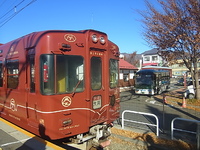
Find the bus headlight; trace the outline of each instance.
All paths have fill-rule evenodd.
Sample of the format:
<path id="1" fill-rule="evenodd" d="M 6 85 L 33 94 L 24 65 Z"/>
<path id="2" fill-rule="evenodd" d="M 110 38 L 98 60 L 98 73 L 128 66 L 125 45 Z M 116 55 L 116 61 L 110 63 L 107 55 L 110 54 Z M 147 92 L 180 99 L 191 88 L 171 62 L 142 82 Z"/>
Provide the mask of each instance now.
<path id="1" fill-rule="evenodd" d="M 106 41 L 104 37 L 102 35 L 100 38 L 100 42 L 102 45 L 105 44 Z"/>
<path id="2" fill-rule="evenodd" d="M 97 35 L 95 34 L 93 34 L 92 37 L 92 41 L 95 43 L 99 42 L 98 41 Z"/>

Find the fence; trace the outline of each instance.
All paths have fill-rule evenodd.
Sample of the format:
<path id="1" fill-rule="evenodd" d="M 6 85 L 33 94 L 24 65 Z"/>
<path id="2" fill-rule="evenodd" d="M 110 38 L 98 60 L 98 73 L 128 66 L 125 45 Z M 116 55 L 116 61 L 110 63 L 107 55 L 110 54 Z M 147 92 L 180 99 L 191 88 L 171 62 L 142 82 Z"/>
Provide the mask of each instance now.
<path id="1" fill-rule="evenodd" d="M 156 127 L 156 135 L 159 136 L 159 124 L 158 117 L 155 115 L 150 113 L 140 112 L 128 110 L 124 110 L 122 113 L 122 129 L 124 129 L 124 122 L 126 121 L 135 123 L 147 125 Z M 124 119 L 125 113 L 130 113 L 143 115 L 150 116 L 154 117 L 156 120 L 156 124 L 153 124 L 142 122 L 131 120 L 125 119 L 125 117 Z"/>
<path id="2" fill-rule="evenodd" d="M 198 135 L 197 136 L 197 150 L 200 150 L 200 121 L 187 119 L 181 118 L 174 118 L 171 123 L 171 138 L 173 141 L 174 135 L 174 130 L 178 131 L 183 132 L 194 134 Z M 174 128 L 174 124 L 176 120 L 180 120 L 190 122 L 197 123 L 197 131 L 195 132 L 190 131 L 181 129 L 179 128 Z"/>

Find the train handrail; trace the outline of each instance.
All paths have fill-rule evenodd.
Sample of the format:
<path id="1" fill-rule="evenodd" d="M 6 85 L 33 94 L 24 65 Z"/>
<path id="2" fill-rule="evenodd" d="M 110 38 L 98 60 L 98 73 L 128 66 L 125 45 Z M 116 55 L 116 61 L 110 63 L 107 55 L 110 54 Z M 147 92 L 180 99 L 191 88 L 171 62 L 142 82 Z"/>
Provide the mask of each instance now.
<path id="1" fill-rule="evenodd" d="M 158 117 L 155 115 L 150 113 L 140 112 L 128 110 L 124 110 L 122 113 L 122 129 L 124 129 L 124 121 L 127 121 L 135 123 L 142 124 L 156 127 L 156 135 L 159 136 L 159 124 Z M 125 113 L 131 113 L 143 115 L 150 116 L 154 117 L 156 120 L 156 124 L 152 124 L 143 122 L 136 121 L 125 119 L 124 116 Z"/>
<path id="2" fill-rule="evenodd" d="M 171 138 L 173 141 L 174 135 L 174 131 L 173 133 L 174 130 L 178 131 L 183 132 L 194 134 L 196 134 L 197 138 L 197 149 L 200 150 L 200 121 L 196 120 L 187 119 L 183 118 L 179 118 L 178 117 L 174 118 L 171 122 Z M 174 127 L 174 123 L 176 120 L 180 120 L 190 122 L 197 123 L 197 131 L 195 132 L 190 131 L 181 129 L 180 128 L 176 128 Z"/>

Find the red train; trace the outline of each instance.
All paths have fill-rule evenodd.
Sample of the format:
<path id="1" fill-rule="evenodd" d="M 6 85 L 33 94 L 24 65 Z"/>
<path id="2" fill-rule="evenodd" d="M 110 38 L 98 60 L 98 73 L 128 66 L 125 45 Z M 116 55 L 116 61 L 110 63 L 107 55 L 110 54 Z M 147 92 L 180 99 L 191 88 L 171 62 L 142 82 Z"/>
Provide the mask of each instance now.
<path id="1" fill-rule="evenodd" d="M 50 31 L 35 32 L 10 42 L 6 44 L 0 45 L 0 116 L 35 134 L 47 139 L 53 140 L 65 138 L 69 138 L 76 143 L 81 143 L 89 140 L 101 144 L 106 141 L 110 133 L 110 127 L 112 127 L 112 122 L 119 117 L 120 102 L 118 84 L 118 70 L 119 50 L 117 46 L 109 40 L 105 33 L 93 30 L 74 31 L 48 30 Z"/>

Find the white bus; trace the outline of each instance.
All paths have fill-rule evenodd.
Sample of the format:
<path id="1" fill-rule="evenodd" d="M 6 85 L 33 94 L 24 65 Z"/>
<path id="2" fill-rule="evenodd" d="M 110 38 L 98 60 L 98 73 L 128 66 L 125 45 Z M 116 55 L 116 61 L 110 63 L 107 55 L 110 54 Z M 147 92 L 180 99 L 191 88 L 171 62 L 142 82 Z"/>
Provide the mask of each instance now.
<path id="1" fill-rule="evenodd" d="M 141 70 L 136 73 L 135 80 L 135 93 L 137 94 L 152 95 L 156 94 L 160 94 L 168 89 L 170 85 L 170 71 L 168 70 L 161 70 L 145 69 L 146 70 Z"/>

